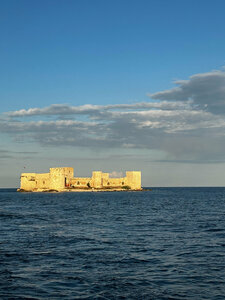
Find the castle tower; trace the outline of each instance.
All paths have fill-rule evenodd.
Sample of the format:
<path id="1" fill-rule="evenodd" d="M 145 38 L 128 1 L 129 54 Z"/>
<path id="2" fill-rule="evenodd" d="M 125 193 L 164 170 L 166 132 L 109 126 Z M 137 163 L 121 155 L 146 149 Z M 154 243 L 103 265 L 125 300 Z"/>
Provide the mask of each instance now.
<path id="1" fill-rule="evenodd" d="M 71 180 L 74 176 L 74 169 L 71 167 L 64 167 L 63 170 L 64 168 L 65 181 L 65 185 L 68 186 L 70 185 L 71 181 Z"/>
<path id="2" fill-rule="evenodd" d="M 141 189 L 141 172 L 139 171 L 127 171 L 126 173 L 127 185 L 131 187 L 131 189 L 137 190 Z"/>
<path id="3" fill-rule="evenodd" d="M 102 173 L 102 184 L 103 188 L 105 185 L 106 187 L 109 179 L 109 173 Z"/>
<path id="4" fill-rule="evenodd" d="M 102 172 L 100 171 L 96 171 L 92 172 L 92 187 L 95 188 L 101 188 L 102 186 Z"/>
<path id="5" fill-rule="evenodd" d="M 63 168 L 50 168 L 50 183 L 49 188 L 52 189 L 61 190 L 59 189 L 64 189 L 69 182 L 69 180 L 73 178 L 73 168 L 69 168 L 65 167 Z"/>

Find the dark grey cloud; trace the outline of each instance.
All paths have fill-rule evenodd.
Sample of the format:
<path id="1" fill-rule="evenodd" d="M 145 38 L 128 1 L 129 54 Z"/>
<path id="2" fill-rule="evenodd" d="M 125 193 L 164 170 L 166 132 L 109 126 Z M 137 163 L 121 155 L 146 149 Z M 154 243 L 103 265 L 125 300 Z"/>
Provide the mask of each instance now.
<path id="1" fill-rule="evenodd" d="M 225 114 L 225 71 L 213 71 L 206 73 L 192 75 L 188 80 L 180 80 L 175 82 L 178 86 L 169 90 L 161 91 L 153 94 L 149 94 L 150 98 L 165 101 L 193 101 L 193 104 L 197 105 L 199 108 L 204 109 L 216 114 Z"/>

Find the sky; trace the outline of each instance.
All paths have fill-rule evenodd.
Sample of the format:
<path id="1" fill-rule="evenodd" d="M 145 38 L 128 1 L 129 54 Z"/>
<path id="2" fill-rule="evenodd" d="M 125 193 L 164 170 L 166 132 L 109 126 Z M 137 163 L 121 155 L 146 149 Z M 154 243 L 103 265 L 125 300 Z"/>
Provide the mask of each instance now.
<path id="1" fill-rule="evenodd" d="M 142 171 L 142 186 L 225 186 L 225 41 L 224 36 L 225 20 L 224 15 L 225 1 L 221 0 L 182 0 L 115 0 L 111 1 L 101 0 L 41 0 L 37 1 L 23 0 L 0 0 L 0 179 L 0 187 L 19 187 L 20 173 L 25 172 L 48 172 L 50 167 L 69 166 L 74 168 L 75 176 L 90 176 L 93 170 L 125 175 L 126 170 Z"/>

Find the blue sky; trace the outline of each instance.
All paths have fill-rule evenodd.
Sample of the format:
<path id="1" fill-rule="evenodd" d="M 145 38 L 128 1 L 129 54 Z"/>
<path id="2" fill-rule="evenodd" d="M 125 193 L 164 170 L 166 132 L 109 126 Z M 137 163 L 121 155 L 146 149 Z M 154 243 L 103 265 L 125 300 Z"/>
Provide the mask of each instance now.
<path id="1" fill-rule="evenodd" d="M 89 173 L 94 168 L 120 172 L 130 168 L 141 169 L 143 173 L 143 181 L 145 185 L 223 185 L 222 179 L 224 166 L 223 147 L 223 117 L 224 89 L 225 42 L 224 35 L 225 21 L 224 17 L 225 1 L 213 1 L 139 0 L 101 1 L 97 0 L 87 1 L 4 1 L 0 0 L 0 82 L 1 120 L 0 127 L 0 163 L 3 169 L 7 168 L 7 180 L 4 172 L 0 170 L 0 186 L 17 186 L 20 172 L 25 165 L 28 171 L 43 171 L 57 164 L 79 166 L 79 172 Z M 173 109 L 173 114 L 179 117 L 179 122 L 168 121 L 168 108 L 164 102 L 176 105 L 180 101 L 179 108 Z M 177 96 L 174 81 L 188 80 L 188 94 L 183 83 L 177 82 L 182 92 L 182 97 Z M 149 116 L 147 107 L 136 108 L 138 103 L 161 103 L 159 108 L 152 107 Z M 174 133 L 171 128 L 180 128 L 185 122 L 185 132 L 182 136 Z M 8 112 L 27 111 L 34 108 L 40 109 L 34 113 L 22 113 L 9 116 Z M 50 138 L 56 133 L 64 138 L 53 142 Z M 193 101 L 192 108 L 181 109 L 189 100 Z M 88 104 L 95 106 L 91 113 L 82 107 Z M 185 154 L 184 143 L 195 145 Z M 109 108 L 105 106 L 118 104 L 128 106 Z M 75 132 L 76 140 L 70 133 L 79 127 L 79 134 Z M 210 144 L 216 145 L 213 150 L 207 143 L 206 134 Z M 158 110 L 157 121 L 156 115 L 152 116 L 152 110 Z M 168 180 L 169 169 L 173 174 L 172 179 Z M 15 124 L 17 129 L 21 126 L 20 133 L 13 129 Z M 214 106 L 210 105 L 214 99 L 218 100 Z M 102 137 L 100 142 L 97 137 L 99 131 Z M 169 141 L 174 139 L 174 150 Z M 197 125 L 194 116 L 202 122 Z M 212 172 L 206 173 L 209 164 Z M 207 90 L 208 97 L 200 89 Z M 121 115 L 111 113 L 119 110 Z M 69 123 L 70 122 L 81 121 L 86 123 Z M 146 136 L 152 137 L 145 143 Z M 127 113 L 127 109 L 132 113 L 132 117 Z M 49 136 L 44 136 L 43 132 L 48 132 Z M 117 139 L 125 142 L 116 143 Z M 47 111 L 40 110 L 50 107 Z M 193 170 L 196 175 L 193 179 Z M 156 140 L 156 134 L 160 139 Z"/>

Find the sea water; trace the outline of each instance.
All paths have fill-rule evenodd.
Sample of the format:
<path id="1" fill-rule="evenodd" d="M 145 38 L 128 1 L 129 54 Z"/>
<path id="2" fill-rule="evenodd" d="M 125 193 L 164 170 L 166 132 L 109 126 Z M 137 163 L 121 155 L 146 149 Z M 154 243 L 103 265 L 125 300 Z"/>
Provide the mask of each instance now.
<path id="1" fill-rule="evenodd" d="M 18 193 L 14 190 L 0 189 L 0 299 L 193 299 L 225 299 L 225 188 L 153 188 L 152 191 L 134 192 L 36 193 Z"/>

